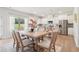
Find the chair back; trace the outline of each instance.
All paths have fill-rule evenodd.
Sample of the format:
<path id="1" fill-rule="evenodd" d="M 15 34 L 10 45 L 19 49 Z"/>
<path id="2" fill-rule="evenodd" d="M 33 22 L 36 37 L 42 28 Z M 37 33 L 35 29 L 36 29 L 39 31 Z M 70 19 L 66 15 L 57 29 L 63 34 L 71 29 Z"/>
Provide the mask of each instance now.
<path id="1" fill-rule="evenodd" d="M 38 28 L 37 31 L 45 31 L 46 29 L 46 27 L 44 26 L 42 26 Z"/>
<path id="2" fill-rule="evenodd" d="M 18 42 L 15 31 L 13 31 L 12 34 L 13 39 L 17 44 Z"/>
<path id="3" fill-rule="evenodd" d="M 55 47 L 55 45 L 57 37 L 57 32 L 52 32 L 51 35 L 51 40 L 49 48 L 49 51 L 51 51 L 52 47 Z"/>
<path id="4" fill-rule="evenodd" d="M 20 46 L 22 47 L 23 45 L 23 43 L 19 32 L 16 32 L 16 36 Z"/>

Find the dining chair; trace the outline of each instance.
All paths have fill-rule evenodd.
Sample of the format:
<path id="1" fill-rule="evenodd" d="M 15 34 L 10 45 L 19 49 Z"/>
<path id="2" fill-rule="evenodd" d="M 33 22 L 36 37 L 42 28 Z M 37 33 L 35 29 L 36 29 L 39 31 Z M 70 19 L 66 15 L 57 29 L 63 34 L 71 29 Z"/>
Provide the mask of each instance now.
<path id="1" fill-rule="evenodd" d="M 13 47 L 16 46 L 16 51 L 19 51 L 19 45 L 16 35 L 14 30 L 12 33 L 13 40 L 14 42 L 13 43 Z"/>
<path id="2" fill-rule="evenodd" d="M 13 48 L 15 46 L 16 42 L 16 38 L 15 34 L 16 36 L 15 31 L 13 31 L 12 34 L 13 39 L 14 43 L 13 41 Z M 25 34 L 22 34 L 20 35 L 22 40 L 29 39 Z"/>
<path id="3" fill-rule="evenodd" d="M 16 36 L 19 44 L 19 48 L 21 48 L 21 51 L 24 51 L 24 48 L 29 47 L 34 48 L 32 47 L 33 43 L 33 42 L 27 39 L 26 40 L 22 40 L 19 32 L 16 32 Z"/>
<path id="4" fill-rule="evenodd" d="M 53 49 L 55 53 L 56 49 L 55 48 L 55 44 L 57 37 L 57 32 L 52 32 L 51 35 L 52 33 L 51 38 L 51 39 L 46 38 L 48 39 L 45 38 L 44 41 L 41 42 L 37 44 L 38 50 L 39 52 L 43 52 L 41 51 L 45 52 L 43 51 L 50 52 L 51 52 Z"/>
<path id="5" fill-rule="evenodd" d="M 14 33 L 13 37 L 15 38 L 14 41 L 15 43 L 13 44 L 16 44 L 16 51 L 18 52 L 20 48 L 23 53 L 24 49 L 24 48 L 28 47 L 32 47 L 32 43 L 33 45 L 32 41 L 31 41 L 27 39 L 21 39 L 20 33 L 18 32 L 12 32 Z"/>

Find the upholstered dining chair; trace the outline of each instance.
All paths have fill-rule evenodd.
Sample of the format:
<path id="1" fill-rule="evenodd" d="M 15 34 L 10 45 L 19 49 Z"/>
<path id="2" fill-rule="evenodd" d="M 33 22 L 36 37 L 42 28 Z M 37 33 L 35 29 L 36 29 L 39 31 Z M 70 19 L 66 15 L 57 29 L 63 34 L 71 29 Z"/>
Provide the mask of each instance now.
<path id="1" fill-rule="evenodd" d="M 38 51 L 41 52 L 51 52 L 53 49 L 55 53 L 56 49 L 55 48 L 55 44 L 57 37 L 57 32 L 52 32 L 51 35 L 52 33 L 51 38 L 52 39 L 46 39 L 45 37 L 44 41 L 41 42 L 37 44 L 38 48 Z"/>
<path id="2" fill-rule="evenodd" d="M 16 42 L 16 35 L 14 30 L 12 33 L 13 41 L 14 41 L 13 44 L 13 48 L 15 46 Z M 22 40 L 29 39 L 25 34 L 22 34 L 20 35 Z"/>
<path id="3" fill-rule="evenodd" d="M 13 40 L 14 42 L 13 43 L 13 47 L 16 46 L 16 51 L 19 51 L 19 46 L 18 41 L 14 30 L 12 33 Z"/>
<path id="4" fill-rule="evenodd" d="M 33 45 L 33 42 L 29 40 L 22 40 L 19 32 L 16 32 L 16 36 L 19 44 L 19 48 L 21 48 L 21 51 L 24 51 L 24 48 L 29 47 L 33 47 L 30 45 Z"/>
<path id="5" fill-rule="evenodd" d="M 14 44 L 16 44 L 16 51 L 19 51 L 20 48 L 22 52 L 23 50 L 24 52 L 24 48 L 27 47 L 31 47 L 32 43 L 33 45 L 32 41 L 26 40 L 28 39 L 24 40 L 26 39 L 21 39 L 20 33 L 18 32 L 13 32 L 14 34 L 13 33 L 14 40 Z"/>

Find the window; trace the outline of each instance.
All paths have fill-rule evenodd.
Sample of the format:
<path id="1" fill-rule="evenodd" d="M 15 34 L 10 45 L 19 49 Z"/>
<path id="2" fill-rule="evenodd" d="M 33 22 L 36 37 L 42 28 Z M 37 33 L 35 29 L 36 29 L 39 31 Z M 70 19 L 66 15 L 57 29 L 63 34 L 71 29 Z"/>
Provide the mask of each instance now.
<path id="1" fill-rule="evenodd" d="M 28 31 L 28 20 L 30 20 L 26 17 L 22 18 L 14 16 L 10 16 L 10 32 L 14 31 L 15 30 Z"/>
<path id="2" fill-rule="evenodd" d="M 15 18 L 15 29 L 18 30 L 24 30 L 24 19 L 20 18 Z"/>

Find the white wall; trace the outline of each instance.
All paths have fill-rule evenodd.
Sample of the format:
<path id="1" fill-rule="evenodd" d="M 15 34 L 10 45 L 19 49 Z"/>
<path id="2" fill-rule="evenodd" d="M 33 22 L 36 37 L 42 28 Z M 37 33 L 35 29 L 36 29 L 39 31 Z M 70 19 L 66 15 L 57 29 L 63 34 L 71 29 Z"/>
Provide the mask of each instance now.
<path id="1" fill-rule="evenodd" d="M 0 12 L 1 20 L 1 29 L 3 30 L 0 31 L 1 35 L 1 37 L 7 37 L 9 34 L 10 29 L 9 26 L 10 28 L 9 23 L 9 15 L 7 11 L 5 11 L 5 9 L 0 8 Z"/>
<path id="2" fill-rule="evenodd" d="M 1 15 L 0 17 L 0 32 L 1 30 L 2 32 L 2 28 L 1 27 L 2 27 L 1 20 Z M 2 34 L 1 35 L 1 31 L 0 34 L 0 38 Z"/>
<path id="3" fill-rule="evenodd" d="M 77 46 L 79 49 L 79 8 L 75 7 L 77 8 L 74 8 L 74 14 L 73 12 L 74 18 L 74 39 L 76 44 L 76 48 Z M 75 20 L 75 13 L 77 17 L 76 18 Z"/>
<path id="4" fill-rule="evenodd" d="M 79 24 L 74 22 L 74 38 L 76 46 L 77 47 L 79 47 Z"/>
<path id="5" fill-rule="evenodd" d="M 0 23 L 1 24 L 0 29 L 1 30 L 0 33 L 1 37 L 4 38 L 10 37 L 11 31 L 12 28 L 14 28 L 10 26 L 11 22 L 10 24 L 11 19 L 10 21 L 10 16 L 18 16 L 24 18 L 26 18 L 30 16 L 33 16 L 31 15 L 17 11 L 6 8 L 0 8 L 0 18 L 1 16 Z M 26 23 L 28 22 L 26 21 L 25 21 Z M 37 17 L 36 15 L 35 17 Z M 12 18 L 12 20 L 13 20 L 13 19 Z M 26 20 L 27 20 L 28 19 L 26 19 Z"/>

